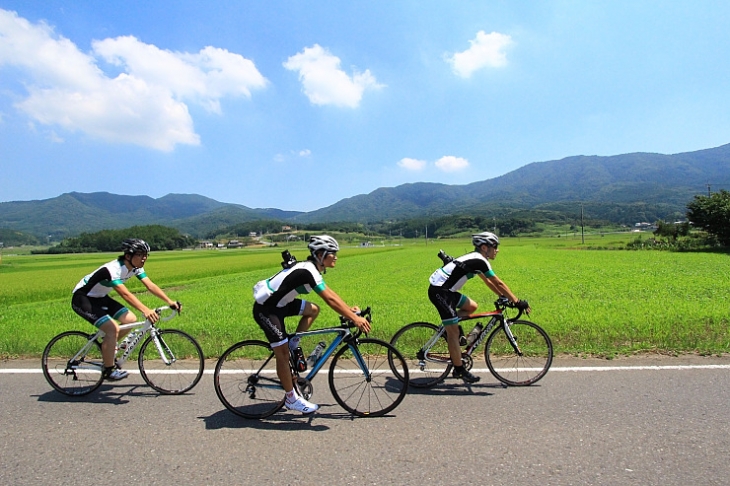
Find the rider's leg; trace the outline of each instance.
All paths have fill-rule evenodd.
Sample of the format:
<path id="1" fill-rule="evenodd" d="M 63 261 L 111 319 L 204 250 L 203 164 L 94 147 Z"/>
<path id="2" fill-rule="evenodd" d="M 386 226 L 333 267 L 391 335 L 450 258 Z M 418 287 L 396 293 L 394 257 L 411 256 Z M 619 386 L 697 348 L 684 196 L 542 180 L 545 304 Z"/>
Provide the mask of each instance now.
<path id="1" fill-rule="evenodd" d="M 478 304 L 470 298 L 466 296 L 462 296 L 464 297 L 458 308 L 457 313 L 458 316 L 463 317 L 473 314 L 477 310 Z"/>
<path id="2" fill-rule="evenodd" d="M 301 317 L 295 332 L 297 333 L 307 331 L 311 326 L 314 321 L 319 315 L 320 309 L 317 305 L 307 301 L 302 301 L 302 309 L 300 313 Z M 289 347 L 292 351 L 299 346 L 299 336 L 290 337 L 289 343 Z"/>
<path id="3" fill-rule="evenodd" d="M 114 366 L 115 350 L 119 332 L 119 328 L 117 322 L 112 319 L 109 319 L 98 328 L 105 333 L 103 338 L 101 347 L 102 349 L 102 355 L 104 367 L 108 368 Z"/>
<path id="4" fill-rule="evenodd" d="M 286 394 L 285 405 L 288 409 L 299 411 L 305 414 L 312 413 L 318 409 L 319 405 L 310 402 L 300 395 L 294 390 L 293 379 L 289 364 L 289 347 L 286 343 L 275 347 L 273 349 L 275 355 L 277 368 L 277 374 L 284 389 Z"/>
<path id="5" fill-rule="evenodd" d="M 285 392 L 290 393 L 293 389 L 293 383 L 291 371 L 289 363 L 289 349 L 288 345 L 281 345 L 272 348 L 275 354 L 277 375 Z"/>
<path id="6" fill-rule="evenodd" d="M 451 323 L 444 323 L 446 334 L 446 338 L 450 356 L 452 363 L 455 367 L 462 367 L 461 348 L 459 341 L 459 328 L 457 322 L 455 321 Z"/>
<path id="7" fill-rule="evenodd" d="M 137 322 L 135 314 L 129 311 L 118 317 L 117 321 L 120 325 L 129 324 Z M 129 328 L 130 329 L 126 329 L 118 330 L 117 342 L 125 337 L 133 329 Z"/>
<path id="8" fill-rule="evenodd" d="M 320 310 L 319 306 L 310 302 L 306 301 L 301 316 L 299 323 L 297 327 L 296 332 L 303 332 L 308 330 L 311 326 L 315 319 L 318 317 Z"/>

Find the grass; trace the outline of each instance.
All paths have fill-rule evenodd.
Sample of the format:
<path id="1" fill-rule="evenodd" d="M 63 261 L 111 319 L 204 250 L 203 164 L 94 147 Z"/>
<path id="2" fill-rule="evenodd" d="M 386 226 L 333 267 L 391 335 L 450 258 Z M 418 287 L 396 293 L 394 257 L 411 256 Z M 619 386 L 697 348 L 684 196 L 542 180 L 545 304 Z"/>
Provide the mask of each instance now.
<path id="1" fill-rule="evenodd" d="M 636 234 L 587 235 L 582 239 L 580 234 L 548 238 L 504 238 L 493 268 L 518 296 L 529 300 L 534 312 L 529 317 L 548 331 L 559 354 L 613 356 L 643 351 L 714 354 L 730 353 L 730 339 L 727 303 L 730 299 L 730 258 L 727 254 L 610 250 L 597 251 L 603 248 L 623 248 Z M 170 296 L 185 303 L 184 314 L 168 326 L 187 331 L 198 339 L 207 357 L 216 357 L 231 344 L 242 339 L 261 339 L 263 334 L 251 317 L 252 285 L 279 270 L 280 249 L 156 252 L 147 260 L 146 271 Z M 468 240 L 423 241 L 398 246 L 342 249 L 337 266 L 324 276 L 326 282 L 350 304 L 373 307 L 373 337 L 389 340 L 402 325 L 419 320 L 436 322 L 438 317 L 426 295 L 429 274 L 441 263 L 436 256 L 439 248 L 455 256 L 472 249 Z M 0 356 L 38 357 L 50 338 L 66 329 L 94 330 L 70 309 L 70 292 L 79 279 L 116 255 L 110 254 L 60 255 L 4 255 L 0 269 Z M 480 310 L 489 309 L 495 297 L 478 279 L 471 280 L 462 290 L 480 304 Z M 337 316 L 317 297 L 311 294 L 308 299 L 324 308 L 314 327 L 325 327 L 337 323 Z M 150 307 L 160 302 L 148 293 L 137 294 Z M 307 255 L 303 246 L 289 248 L 300 260 Z M 141 292 L 143 285 L 129 281 L 131 290 Z"/>

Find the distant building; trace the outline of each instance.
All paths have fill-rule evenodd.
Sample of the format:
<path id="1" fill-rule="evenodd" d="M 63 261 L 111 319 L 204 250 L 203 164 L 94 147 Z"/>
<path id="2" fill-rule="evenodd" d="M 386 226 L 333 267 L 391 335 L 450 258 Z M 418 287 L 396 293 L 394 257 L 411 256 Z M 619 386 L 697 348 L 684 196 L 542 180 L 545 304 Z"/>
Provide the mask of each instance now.
<path id="1" fill-rule="evenodd" d="M 240 248 L 244 246 L 243 243 L 238 240 L 230 240 L 228 243 L 228 248 Z"/>

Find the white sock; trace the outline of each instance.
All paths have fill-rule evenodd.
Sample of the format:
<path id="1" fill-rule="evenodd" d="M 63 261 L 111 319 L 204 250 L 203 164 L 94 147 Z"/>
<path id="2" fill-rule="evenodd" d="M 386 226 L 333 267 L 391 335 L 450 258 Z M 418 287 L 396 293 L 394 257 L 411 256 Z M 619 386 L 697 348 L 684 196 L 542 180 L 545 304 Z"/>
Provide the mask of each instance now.
<path id="1" fill-rule="evenodd" d="M 296 401 L 298 397 L 296 392 L 293 388 L 290 392 L 286 392 L 286 400 L 290 402 L 290 403 Z"/>

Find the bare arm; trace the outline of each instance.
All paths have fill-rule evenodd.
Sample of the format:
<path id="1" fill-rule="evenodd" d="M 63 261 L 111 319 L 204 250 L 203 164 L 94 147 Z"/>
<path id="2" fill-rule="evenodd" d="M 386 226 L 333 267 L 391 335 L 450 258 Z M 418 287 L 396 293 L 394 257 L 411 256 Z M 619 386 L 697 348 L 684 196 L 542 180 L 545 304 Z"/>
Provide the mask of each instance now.
<path id="1" fill-rule="evenodd" d="M 151 309 L 145 305 L 123 284 L 119 284 L 114 288 L 119 295 L 128 303 L 133 307 L 141 312 L 144 316 L 152 322 L 157 322 L 159 316 Z"/>
<path id="2" fill-rule="evenodd" d="M 479 275 L 485 283 L 493 292 L 499 296 L 505 296 L 511 301 L 509 302 L 515 303 L 519 300 L 513 292 L 509 288 L 500 278 L 496 276 L 488 277 L 480 273 Z"/>
<path id="3" fill-rule="evenodd" d="M 176 302 L 169 298 L 164 291 L 147 277 L 146 277 L 141 280 L 147 289 L 151 293 L 157 297 L 161 300 L 165 302 L 170 306 L 175 307 Z"/>
<path id="4" fill-rule="evenodd" d="M 359 329 L 365 332 L 369 332 L 371 327 L 367 319 L 357 315 L 342 299 L 342 298 L 328 287 L 318 295 L 324 300 L 326 304 L 342 316 L 353 321 Z"/>

